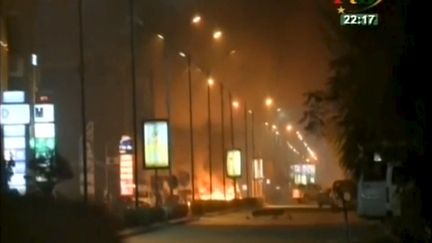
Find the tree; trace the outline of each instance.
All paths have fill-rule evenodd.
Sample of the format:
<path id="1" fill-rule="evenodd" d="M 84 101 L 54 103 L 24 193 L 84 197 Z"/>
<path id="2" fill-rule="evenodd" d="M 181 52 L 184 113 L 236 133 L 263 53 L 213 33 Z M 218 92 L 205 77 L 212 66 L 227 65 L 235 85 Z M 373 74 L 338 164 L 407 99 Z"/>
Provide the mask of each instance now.
<path id="1" fill-rule="evenodd" d="M 376 10 L 380 15 L 380 27 L 340 27 L 335 15 L 328 11 L 336 11 L 323 4 L 321 10 L 328 20 L 324 30 L 329 49 L 334 56 L 330 66 L 331 74 L 324 90 L 313 91 L 306 94 L 306 111 L 302 120 L 307 130 L 329 136 L 336 144 L 340 154 L 340 165 L 355 177 L 367 168 L 373 152 L 379 152 L 388 158 L 400 160 L 405 168 L 406 175 L 419 191 L 419 197 L 423 204 L 416 216 L 421 216 L 430 224 L 431 215 L 428 184 L 430 184 L 426 160 L 425 113 L 425 93 L 427 88 L 424 82 L 414 82 L 430 75 L 423 66 L 423 61 L 417 57 L 425 51 L 418 46 L 418 32 L 420 21 L 415 17 L 419 15 L 412 1 L 383 1 Z M 411 210 L 408 205 L 405 210 Z"/>

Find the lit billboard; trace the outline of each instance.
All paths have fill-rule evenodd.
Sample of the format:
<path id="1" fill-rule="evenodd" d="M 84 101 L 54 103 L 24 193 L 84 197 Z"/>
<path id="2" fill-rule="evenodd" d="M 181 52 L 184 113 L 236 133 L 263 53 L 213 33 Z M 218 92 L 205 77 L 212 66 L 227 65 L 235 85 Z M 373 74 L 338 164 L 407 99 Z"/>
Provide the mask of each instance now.
<path id="1" fill-rule="evenodd" d="M 120 192 L 121 196 L 130 196 L 134 195 L 134 190 L 135 186 L 134 181 L 134 169 L 133 150 L 132 139 L 128 136 L 122 136 L 119 146 L 120 158 Z"/>
<path id="2" fill-rule="evenodd" d="M 232 149 L 227 151 L 227 161 L 226 159 L 227 176 L 231 178 L 237 178 L 241 177 L 242 173 L 242 169 L 241 152 L 239 149 Z"/>
<path id="3" fill-rule="evenodd" d="M 170 164 L 169 157 L 169 140 L 168 121 L 164 120 L 153 120 L 149 121 L 145 121 L 143 126 L 144 146 L 144 151 L 145 159 L 144 164 L 145 168 L 150 169 L 160 169 L 169 168 Z"/>

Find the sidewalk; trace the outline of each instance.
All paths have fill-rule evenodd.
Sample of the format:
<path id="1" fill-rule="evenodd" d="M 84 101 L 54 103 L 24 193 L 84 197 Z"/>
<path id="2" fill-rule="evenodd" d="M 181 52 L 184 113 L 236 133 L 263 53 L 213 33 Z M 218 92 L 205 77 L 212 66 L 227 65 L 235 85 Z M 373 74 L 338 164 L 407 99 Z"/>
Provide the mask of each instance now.
<path id="1" fill-rule="evenodd" d="M 198 217 L 190 216 L 189 216 L 181 218 L 168 220 L 163 222 L 159 222 L 145 226 L 141 226 L 130 228 L 124 229 L 119 232 L 118 235 L 122 238 L 130 237 L 136 235 L 148 232 L 150 232 L 154 231 L 163 227 L 168 227 L 174 225 L 183 224 L 191 222 L 198 219 L 196 218 Z"/>

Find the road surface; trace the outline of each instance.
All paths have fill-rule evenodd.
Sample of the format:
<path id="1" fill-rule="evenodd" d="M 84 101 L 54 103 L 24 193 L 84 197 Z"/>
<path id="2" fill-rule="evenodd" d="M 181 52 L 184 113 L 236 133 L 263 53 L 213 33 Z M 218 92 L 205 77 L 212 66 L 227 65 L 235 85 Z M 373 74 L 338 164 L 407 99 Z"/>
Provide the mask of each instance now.
<path id="1" fill-rule="evenodd" d="M 268 216 L 252 217 L 250 212 L 239 212 L 222 215 L 201 218 L 188 224 L 168 227 L 138 235 L 133 236 L 125 239 L 124 243 L 140 243 L 145 242 L 160 243 L 165 242 L 192 243 L 196 242 L 213 243 L 236 243 L 240 242 L 257 243 L 270 243 L 275 242 L 298 243 L 310 243 L 314 242 L 327 243 L 348 242 L 342 213 L 335 213 L 328 210 L 318 210 L 320 209 L 306 211 L 301 210 L 290 209 L 279 217 Z M 351 243 L 360 242 L 388 242 L 387 240 L 381 241 L 371 241 L 384 235 L 383 229 L 376 223 L 368 222 L 358 219 L 353 212 L 349 214 Z"/>

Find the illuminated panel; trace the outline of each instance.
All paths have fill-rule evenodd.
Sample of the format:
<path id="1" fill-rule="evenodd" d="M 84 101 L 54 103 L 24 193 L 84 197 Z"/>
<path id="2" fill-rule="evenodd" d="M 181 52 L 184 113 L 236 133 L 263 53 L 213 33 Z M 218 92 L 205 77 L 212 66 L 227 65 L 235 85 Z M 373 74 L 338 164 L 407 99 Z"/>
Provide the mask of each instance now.
<path id="1" fill-rule="evenodd" d="M 20 194 L 24 194 L 26 190 L 26 183 L 25 179 L 26 169 L 26 141 L 25 137 L 26 131 L 26 127 L 23 125 L 4 125 L 2 131 L 4 135 L 3 138 L 3 148 L 5 161 L 7 166 L 7 170 L 9 170 L 13 173 L 8 183 L 10 190 L 17 190 Z"/>
<path id="2" fill-rule="evenodd" d="M 169 148 L 168 125 L 168 121 L 148 121 L 144 123 L 144 141 L 145 163 L 145 167 L 150 169 L 163 168 L 169 168 Z"/>
<path id="3" fill-rule="evenodd" d="M 6 103 L 24 103 L 25 99 L 25 95 L 24 91 L 4 91 L 3 94 L 3 98 L 2 96 L 3 101 L 1 102 Z"/>
<path id="4" fill-rule="evenodd" d="M 55 127 L 54 123 L 36 123 L 35 126 L 35 137 L 38 138 L 54 138 L 55 136 Z"/>
<path id="5" fill-rule="evenodd" d="M 241 161 L 241 151 L 236 149 L 232 150 L 227 151 L 227 176 L 232 178 L 236 178 L 241 177 L 242 173 L 241 166 L 242 166 Z"/>
<path id="6" fill-rule="evenodd" d="M 36 123 L 54 122 L 54 105 L 52 104 L 36 104 L 34 108 L 34 119 Z"/>
<path id="7" fill-rule="evenodd" d="M 122 196 L 132 196 L 134 193 L 134 187 L 135 189 L 133 178 L 133 156 L 130 154 L 121 154 L 120 157 L 120 192 Z"/>
<path id="8" fill-rule="evenodd" d="M 4 104 L 0 105 L 0 124 L 15 124 L 28 124 L 30 121 L 30 109 L 28 104 Z"/>

